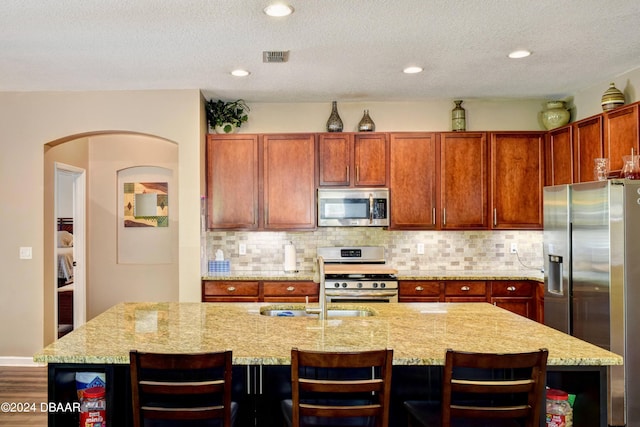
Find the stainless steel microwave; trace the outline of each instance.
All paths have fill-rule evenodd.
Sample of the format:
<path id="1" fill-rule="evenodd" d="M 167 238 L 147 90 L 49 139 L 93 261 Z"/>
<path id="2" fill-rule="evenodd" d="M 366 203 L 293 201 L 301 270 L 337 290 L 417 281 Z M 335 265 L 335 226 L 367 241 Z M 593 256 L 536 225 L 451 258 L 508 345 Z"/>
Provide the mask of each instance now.
<path id="1" fill-rule="evenodd" d="M 389 190 L 385 188 L 357 188 L 331 189 L 319 188 L 318 193 L 318 226 L 389 226 Z"/>

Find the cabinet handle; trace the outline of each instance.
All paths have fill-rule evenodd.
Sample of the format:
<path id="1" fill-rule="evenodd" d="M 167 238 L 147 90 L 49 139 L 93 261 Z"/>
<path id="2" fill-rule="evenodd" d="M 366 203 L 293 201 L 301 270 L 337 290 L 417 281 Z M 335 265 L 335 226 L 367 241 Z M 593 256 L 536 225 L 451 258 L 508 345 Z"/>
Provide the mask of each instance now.
<path id="1" fill-rule="evenodd" d="M 359 183 L 360 182 L 359 175 L 359 166 L 356 166 L 356 183 Z"/>
<path id="2" fill-rule="evenodd" d="M 493 225 L 496 226 L 497 226 L 497 208 L 494 208 L 493 217 Z"/>
<path id="3" fill-rule="evenodd" d="M 346 169 L 346 182 L 349 183 L 350 181 L 349 171 L 349 167 L 347 164 Z"/>
<path id="4" fill-rule="evenodd" d="M 462 286 L 460 289 L 463 291 L 469 291 L 470 289 L 470 287 L 468 286 Z"/>
<path id="5" fill-rule="evenodd" d="M 516 291 L 516 287 L 514 286 L 509 286 L 505 289 L 507 289 L 507 291 L 512 292 Z"/>
<path id="6" fill-rule="evenodd" d="M 415 291 L 420 292 L 424 290 L 425 289 L 421 286 L 416 286 L 415 289 Z"/>
<path id="7" fill-rule="evenodd" d="M 446 225 L 446 208 L 443 208 L 443 225 Z"/>
<path id="8" fill-rule="evenodd" d="M 227 289 L 228 292 L 234 292 L 236 291 L 236 287 L 232 286 L 229 286 Z"/>
<path id="9" fill-rule="evenodd" d="M 436 207 L 432 208 L 432 224 L 435 225 L 436 223 L 436 208 L 434 208 Z"/>
<path id="10" fill-rule="evenodd" d="M 285 289 L 289 292 L 291 292 L 295 291 L 295 287 L 294 286 L 290 286 Z"/>

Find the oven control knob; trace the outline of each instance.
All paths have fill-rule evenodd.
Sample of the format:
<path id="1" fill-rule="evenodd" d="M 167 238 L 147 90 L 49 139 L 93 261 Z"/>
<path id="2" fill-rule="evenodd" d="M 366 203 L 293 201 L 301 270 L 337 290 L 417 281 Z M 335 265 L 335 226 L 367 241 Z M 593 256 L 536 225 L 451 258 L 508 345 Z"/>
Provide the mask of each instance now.
<path id="1" fill-rule="evenodd" d="M 343 288 L 346 288 L 347 287 L 347 283 L 345 282 L 343 282 L 342 285 Z"/>
<path id="2" fill-rule="evenodd" d="M 357 285 L 358 288 L 362 288 L 363 286 L 364 285 L 360 282 L 358 282 Z"/>
<path id="3" fill-rule="evenodd" d="M 383 282 L 381 283 L 380 284 L 381 289 L 382 288 L 386 288 L 386 284 Z"/>
<path id="4" fill-rule="evenodd" d="M 334 285 L 335 288 L 339 288 L 340 285 L 337 281 Z"/>
<path id="5" fill-rule="evenodd" d="M 372 284 L 373 288 L 377 288 L 378 286 L 378 284 L 379 283 L 375 282 Z"/>

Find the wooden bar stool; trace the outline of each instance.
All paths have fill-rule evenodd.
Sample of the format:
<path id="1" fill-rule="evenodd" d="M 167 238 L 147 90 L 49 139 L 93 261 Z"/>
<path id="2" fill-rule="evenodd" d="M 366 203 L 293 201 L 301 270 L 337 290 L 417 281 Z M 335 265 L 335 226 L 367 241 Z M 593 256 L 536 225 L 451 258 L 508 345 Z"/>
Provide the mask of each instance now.
<path id="1" fill-rule="evenodd" d="M 203 353 L 177 354 L 143 353 L 133 350 L 130 354 L 130 370 L 132 393 L 133 421 L 135 427 L 150 426 L 198 426 L 231 427 L 237 411 L 237 404 L 231 401 L 232 377 L 232 351 Z"/>
<path id="2" fill-rule="evenodd" d="M 542 409 L 546 379 L 546 365 L 549 352 L 545 349 L 534 352 L 510 354 L 472 353 L 447 350 L 443 373 L 442 400 L 441 404 L 422 401 L 407 401 L 403 403 L 409 414 L 409 427 L 489 426 L 494 427 L 510 426 L 531 427 L 539 427 L 540 416 Z"/>
<path id="3" fill-rule="evenodd" d="M 388 427 L 393 350 L 387 349 L 356 352 L 328 352 L 304 351 L 293 348 L 291 354 L 292 399 L 282 401 L 282 408 L 286 424 L 293 427 L 308 426 L 367 426 Z"/>

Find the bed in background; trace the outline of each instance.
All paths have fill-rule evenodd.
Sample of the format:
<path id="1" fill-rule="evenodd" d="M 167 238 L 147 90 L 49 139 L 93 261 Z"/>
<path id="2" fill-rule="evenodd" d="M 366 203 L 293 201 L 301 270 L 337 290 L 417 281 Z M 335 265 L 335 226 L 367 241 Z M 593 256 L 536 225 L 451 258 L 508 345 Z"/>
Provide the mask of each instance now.
<path id="1" fill-rule="evenodd" d="M 58 286 L 65 286 L 73 283 L 73 218 L 58 218 L 57 225 L 57 247 L 58 269 Z"/>
<path id="2" fill-rule="evenodd" d="M 58 287 L 57 291 L 58 299 L 58 339 L 73 330 L 73 296 L 74 292 L 73 263 L 73 218 L 58 218 L 57 225 L 57 246 L 58 268 Z"/>

